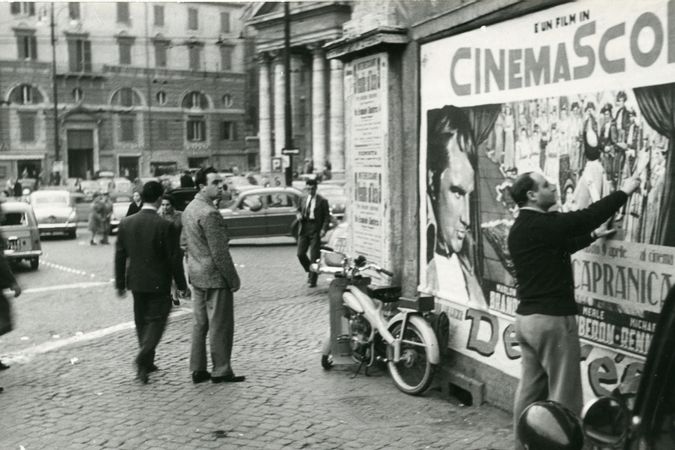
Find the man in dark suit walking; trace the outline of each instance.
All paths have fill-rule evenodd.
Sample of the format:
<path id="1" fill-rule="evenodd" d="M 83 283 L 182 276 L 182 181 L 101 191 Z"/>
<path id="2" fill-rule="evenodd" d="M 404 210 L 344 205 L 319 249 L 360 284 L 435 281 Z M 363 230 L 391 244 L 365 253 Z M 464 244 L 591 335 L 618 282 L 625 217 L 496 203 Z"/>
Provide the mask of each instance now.
<path id="1" fill-rule="evenodd" d="M 143 187 L 141 194 L 143 205 L 139 212 L 123 219 L 119 227 L 115 256 L 115 268 L 116 286 L 119 297 L 123 297 L 128 288 L 132 291 L 134 303 L 134 316 L 140 349 L 136 358 L 137 378 L 144 384 L 148 382 L 148 374 L 158 369 L 154 364 L 155 350 L 163 334 L 171 307 L 171 282 L 173 277 L 179 290 L 185 292 L 187 287 L 180 256 L 178 231 L 175 226 L 158 215 L 157 210 L 161 202 L 163 190 L 159 182 L 150 180 Z"/>
<path id="2" fill-rule="evenodd" d="M 311 262 L 315 262 L 320 257 L 320 247 L 321 239 L 327 232 L 330 221 L 330 214 L 328 201 L 320 195 L 317 194 L 317 180 L 309 179 L 306 183 L 308 194 L 303 200 L 299 206 L 299 224 L 297 254 L 300 263 L 308 274 L 309 287 L 315 287 L 318 274 L 309 270 Z M 306 256 L 309 248 L 309 258 Z"/>

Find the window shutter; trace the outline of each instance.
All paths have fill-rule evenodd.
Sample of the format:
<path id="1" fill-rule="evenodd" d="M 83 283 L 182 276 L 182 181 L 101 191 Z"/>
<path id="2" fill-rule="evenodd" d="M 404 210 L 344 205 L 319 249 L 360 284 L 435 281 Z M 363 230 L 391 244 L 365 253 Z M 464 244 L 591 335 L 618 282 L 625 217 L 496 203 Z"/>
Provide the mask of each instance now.
<path id="1" fill-rule="evenodd" d="M 11 14 L 12 14 L 16 15 L 21 13 L 21 6 L 20 2 L 11 2 L 10 4 L 10 8 Z"/>
<path id="2" fill-rule="evenodd" d="M 237 124 L 236 122 L 232 122 L 231 135 L 231 139 L 234 140 L 238 139 L 237 136 Z"/>
<path id="3" fill-rule="evenodd" d="M 69 11 L 69 18 L 73 20 L 79 20 L 80 18 L 80 6 L 79 2 L 70 2 L 72 3 L 68 3 Z"/>
<path id="4" fill-rule="evenodd" d="M 77 48 L 78 40 L 68 40 L 68 45 L 69 70 L 69 72 L 77 72 L 79 67 L 78 54 Z"/>
<path id="5" fill-rule="evenodd" d="M 84 71 L 87 72 L 91 72 L 92 68 L 91 53 L 91 42 L 87 40 L 83 41 L 84 47 Z"/>
<path id="6" fill-rule="evenodd" d="M 35 15 L 35 3 L 31 2 L 26 2 L 28 7 L 28 15 L 33 16 Z"/>
<path id="7" fill-rule="evenodd" d="M 232 69 L 232 48 L 228 46 L 221 46 L 221 70 L 228 71 Z"/>
<path id="8" fill-rule="evenodd" d="M 19 117 L 20 117 L 20 138 L 21 142 L 34 142 L 35 138 L 35 113 L 21 113 Z"/>
<path id="9" fill-rule="evenodd" d="M 37 60 L 37 40 L 35 36 L 29 36 L 31 52 L 30 57 L 31 60 Z"/>
<path id="10" fill-rule="evenodd" d="M 157 26 L 164 26 L 164 8 L 163 6 L 155 5 L 154 8 L 154 25 Z"/>
<path id="11" fill-rule="evenodd" d="M 230 16 L 229 12 L 221 12 L 221 32 L 225 33 L 229 33 L 230 31 Z"/>
<path id="12" fill-rule="evenodd" d="M 18 58 L 21 59 L 25 59 L 27 58 L 26 51 L 26 46 L 25 39 L 26 41 L 26 36 L 22 35 L 17 35 L 16 38 L 17 38 L 17 42 Z"/>

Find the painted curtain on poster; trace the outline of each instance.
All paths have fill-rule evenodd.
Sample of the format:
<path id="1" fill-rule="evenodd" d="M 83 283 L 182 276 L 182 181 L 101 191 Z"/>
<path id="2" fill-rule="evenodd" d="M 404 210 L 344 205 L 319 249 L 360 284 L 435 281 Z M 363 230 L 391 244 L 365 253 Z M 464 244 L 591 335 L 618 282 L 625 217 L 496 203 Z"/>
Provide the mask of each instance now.
<path id="1" fill-rule="evenodd" d="M 517 302 L 506 239 L 517 210 L 506 189 L 520 172 L 539 171 L 558 187 L 561 211 L 579 210 L 616 189 L 625 178 L 638 172 L 643 183 L 624 208 L 604 225 L 617 231 L 610 239 L 600 240 L 573 256 L 576 296 L 580 306 L 579 327 L 582 338 L 586 395 L 600 395 L 623 377 L 637 374 L 646 354 L 665 294 L 675 281 L 674 183 L 675 93 L 675 1 L 630 2 L 591 1 L 567 4 L 491 26 L 425 44 L 421 48 L 420 199 L 420 291 L 436 296 L 439 307 L 447 313 L 454 325 L 448 346 L 518 377 L 520 353 L 511 327 Z"/>

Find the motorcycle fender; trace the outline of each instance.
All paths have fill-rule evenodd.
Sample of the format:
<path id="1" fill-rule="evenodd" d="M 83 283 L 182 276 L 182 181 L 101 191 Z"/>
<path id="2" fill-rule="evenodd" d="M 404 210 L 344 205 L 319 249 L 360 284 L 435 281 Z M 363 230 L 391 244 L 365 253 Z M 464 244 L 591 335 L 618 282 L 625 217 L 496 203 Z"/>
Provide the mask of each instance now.
<path id="1" fill-rule="evenodd" d="M 363 313 L 364 311 L 363 307 L 362 307 L 360 302 L 354 293 L 347 291 L 342 294 L 344 304 L 349 308 L 358 313 Z"/>
<path id="2" fill-rule="evenodd" d="M 440 364 L 440 352 L 437 338 L 430 324 L 423 318 L 417 314 L 404 313 L 399 313 L 390 320 L 388 328 L 390 329 L 395 324 L 399 322 L 404 322 L 406 314 L 408 315 L 407 321 L 417 327 L 417 328 L 422 335 L 425 341 L 429 343 L 427 351 L 428 359 L 431 364 Z"/>

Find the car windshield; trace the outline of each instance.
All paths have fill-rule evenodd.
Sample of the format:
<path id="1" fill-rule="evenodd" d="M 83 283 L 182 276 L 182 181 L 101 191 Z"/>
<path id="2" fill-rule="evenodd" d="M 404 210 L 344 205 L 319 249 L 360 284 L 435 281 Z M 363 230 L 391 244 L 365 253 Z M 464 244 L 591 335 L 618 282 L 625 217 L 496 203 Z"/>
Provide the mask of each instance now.
<path id="1" fill-rule="evenodd" d="M 69 197 L 59 194 L 42 194 L 38 195 L 34 195 L 32 199 L 31 203 L 35 205 L 62 205 L 67 206 L 69 203 Z"/>
<path id="2" fill-rule="evenodd" d="M 317 189 L 318 193 L 323 196 L 329 200 L 333 200 L 342 202 L 346 201 L 346 195 L 344 189 L 339 187 L 321 187 Z"/>
<path id="3" fill-rule="evenodd" d="M 0 226 L 8 226 L 23 225 L 27 224 L 27 219 L 25 213 L 21 212 L 8 212 L 0 215 Z"/>

